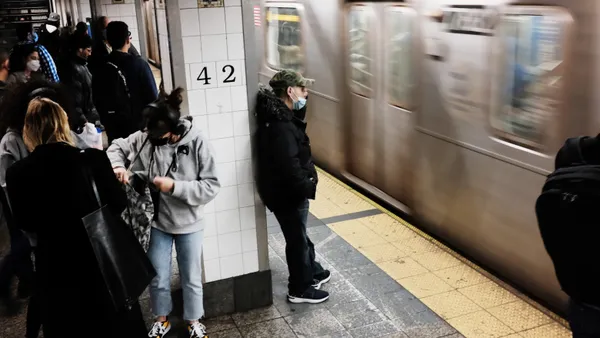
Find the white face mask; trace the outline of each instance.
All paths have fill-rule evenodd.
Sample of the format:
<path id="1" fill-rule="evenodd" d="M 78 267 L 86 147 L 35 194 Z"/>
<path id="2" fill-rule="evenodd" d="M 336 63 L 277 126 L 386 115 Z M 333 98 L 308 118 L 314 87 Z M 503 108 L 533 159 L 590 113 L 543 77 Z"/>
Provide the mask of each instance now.
<path id="1" fill-rule="evenodd" d="M 33 72 L 37 72 L 40 68 L 40 61 L 38 60 L 29 60 L 27 64 L 27 69 Z"/>

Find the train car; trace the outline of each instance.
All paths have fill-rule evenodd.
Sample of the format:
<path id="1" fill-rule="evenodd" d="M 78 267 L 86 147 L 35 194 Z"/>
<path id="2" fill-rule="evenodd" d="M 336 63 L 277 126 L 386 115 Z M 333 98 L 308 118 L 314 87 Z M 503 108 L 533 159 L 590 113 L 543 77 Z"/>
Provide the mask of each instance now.
<path id="1" fill-rule="evenodd" d="M 260 53 L 259 78 L 265 84 L 278 69 L 293 68 L 315 81 L 309 92 L 308 129 L 316 162 L 330 172 L 356 185 L 416 219 L 423 228 L 560 313 L 565 309 L 567 297 L 560 289 L 537 227 L 534 206 L 546 176 L 553 170 L 554 155 L 568 136 L 597 133 L 600 129 L 599 96 L 594 93 L 594 81 L 600 78 L 597 58 L 600 3 L 593 0 L 540 0 L 518 1 L 493 0 L 349 1 L 286 1 L 254 0 L 261 19 L 256 21 L 257 49 Z"/>

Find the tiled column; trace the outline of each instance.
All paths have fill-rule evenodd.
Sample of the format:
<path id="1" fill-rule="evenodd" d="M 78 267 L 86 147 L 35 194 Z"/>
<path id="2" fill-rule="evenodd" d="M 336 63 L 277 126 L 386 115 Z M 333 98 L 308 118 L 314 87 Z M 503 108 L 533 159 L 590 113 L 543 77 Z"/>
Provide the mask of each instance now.
<path id="1" fill-rule="evenodd" d="M 256 64 L 256 57 L 252 48 L 244 49 L 244 41 L 254 41 L 253 29 L 244 32 L 244 26 L 253 27 L 252 7 L 243 7 L 240 0 L 224 0 L 224 7 L 212 8 L 198 8 L 198 0 L 165 1 L 164 9 L 158 5 L 159 0 L 155 0 L 157 10 L 160 50 L 163 63 L 162 74 L 167 90 L 180 86 L 187 89 L 184 111 L 194 117 L 194 122 L 210 140 L 216 155 L 218 173 L 222 187 L 217 199 L 205 207 L 207 226 L 205 230 L 204 251 L 205 301 L 208 315 L 218 315 L 267 305 L 272 302 L 270 271 L 268 265 L 268 254 L 265 209 L 256 194 L 252 168 L 251 135 L 251 121 L 249 109 L 249 98 L 254 98 L 257 90 L 257 72 L 247 72 L 253 76 L 246 76 L 246 64 Z M 248 11 L 250 15 L 243 18 L 242 12 Z"/>

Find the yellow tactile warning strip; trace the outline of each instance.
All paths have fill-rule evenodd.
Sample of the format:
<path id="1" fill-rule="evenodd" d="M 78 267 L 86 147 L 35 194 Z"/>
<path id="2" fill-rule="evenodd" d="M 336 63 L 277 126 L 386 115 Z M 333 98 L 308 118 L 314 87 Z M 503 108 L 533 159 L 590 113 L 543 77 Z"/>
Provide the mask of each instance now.
<path id="1" fill-rule="evenodd" d="M 571 337 L 571 333 L 562 319 L 490 275 L 472 263 L 421 231 L 326 173 L 320 170 L 321 174 L 316 201 L 311 203 L 310 212 L 317 217 L 322 219 L 376 208 L 384 212 L 383 214 L 329 224 L 330 228 L 352 245 L 467 338 L 561 338 Z"/>

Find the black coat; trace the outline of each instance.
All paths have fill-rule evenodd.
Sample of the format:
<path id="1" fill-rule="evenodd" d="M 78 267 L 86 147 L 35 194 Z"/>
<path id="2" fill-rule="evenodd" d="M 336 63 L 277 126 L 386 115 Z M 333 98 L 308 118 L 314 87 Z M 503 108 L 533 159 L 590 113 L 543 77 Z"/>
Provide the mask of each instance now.
<path id="1" fill-rule="evenodd" d="M 103 337 L 107 333 L 100 329 L 108 323 L 116 325 L 111 331 L 111 336 L 122 337 L 144 337 L 147 332 L 139 306 L 126 313 L 116 313 L 113 309 L 96 260 L 81 219 L 97 209 L 97 203 L 83 170 L 83 162 L 87 162 L 96 181 L 101 200 L 114 212 L 118 214 L 126 207 L 127 199 L 113 172 L 111 165 L 105 153 L 91 149 L 82 154 L 80 149 L 61 143 L 38 146 L 27 158 L 16 163 L 8 169 L 6 178 L 8 195 L 16 225 L 22 229 L 37 235 L 36 268 L 45 338 L 55 338 L 65 334 L 65 315 L 68 314 L 68 332 L 85 332 L 85 337 Z"/>
<path id="2" fill-rule="evenodd" d="M 278 98 L 270 91 L 263 88 L 258 93 L 256 110 L 258 129 L 256 135 L 256 152 L 258 156 L 257 183 L 259 193 L 266 206 L 273 211 L 295 207 L 302 201 L 315 198 L 318 178 L 312 158 L 309 138 L 306 133 L 306 124 L 294 116 L 293 111 L 288 108 L 282 100 Z"/>
<path id="3" fill-rule="evenodd" d="M 88 122 L 94 123 L 100 120 L 99 114 L 96 110 L 93 100 L 92 91 L 92 76 L 87 66 L 87 62 L 83 59 L 74 55 L 62 68 L 60 74 L 61 82 L 67 86 L 74 99 L 75 108 L 79 118 L 85 117 Z M 82 125 L 80 123 L 75 125 Z"/>

